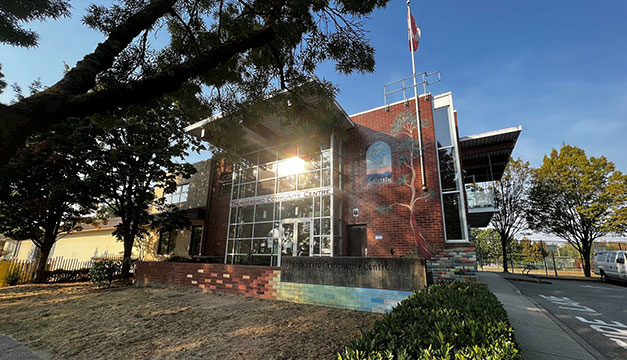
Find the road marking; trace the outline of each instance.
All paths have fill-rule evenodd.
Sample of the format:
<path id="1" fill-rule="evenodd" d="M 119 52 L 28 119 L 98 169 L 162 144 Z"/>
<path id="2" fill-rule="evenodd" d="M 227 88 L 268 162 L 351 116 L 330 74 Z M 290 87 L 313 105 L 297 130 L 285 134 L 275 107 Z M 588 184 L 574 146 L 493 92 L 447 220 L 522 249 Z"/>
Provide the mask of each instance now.
<path id="1" fill-rule="evenodd" d="M 590 308 L 570 299 L 567 297 L 560 297 L 540 295 L 539 296 L 559 306 L 559 308 L 571 310 L 587 312 L 597 312 Z"/>
<path id="2" fill-rule="evenodd" d="M 607 337 L 618 345 L 627 350 L 627 325 L 621 323 L 613 320 L 611 324 L 601 320 L 588 320 L 582 317 L 576 316 L 578 320 L 589 325 L 589 327 L 602 334 Z"/>

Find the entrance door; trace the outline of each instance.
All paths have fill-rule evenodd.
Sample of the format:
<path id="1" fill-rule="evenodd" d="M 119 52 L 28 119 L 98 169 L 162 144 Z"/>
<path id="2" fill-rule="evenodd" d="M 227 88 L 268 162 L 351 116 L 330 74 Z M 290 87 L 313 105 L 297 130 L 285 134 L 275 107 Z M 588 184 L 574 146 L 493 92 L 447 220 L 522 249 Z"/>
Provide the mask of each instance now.
<path id="1" fill-rule="evenodd" d="M 279 254 L 278 265 L 280 266 L 281 263 L 280 258 L 283 256 L 311 256 L 313 243 L 311 242 L 312 223 L 311 219 L 285 219 L 280 223 L 279 237 Z"/>
<path id="2" fill-rule="evenodd" d="M 348 225 L 348 238 L 349 256 L 362 256 L 362 257 L 367 255 L 367 230 L 366 225 Z"/>

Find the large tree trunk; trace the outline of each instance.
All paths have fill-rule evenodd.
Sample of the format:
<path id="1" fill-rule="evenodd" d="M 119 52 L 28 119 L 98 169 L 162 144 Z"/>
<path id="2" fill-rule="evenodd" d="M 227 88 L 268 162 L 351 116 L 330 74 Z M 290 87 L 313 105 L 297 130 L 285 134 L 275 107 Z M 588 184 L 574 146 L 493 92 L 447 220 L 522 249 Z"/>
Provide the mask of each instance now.
<path id="1" fill-rule="evenodd" d="M 503 262 L 503 272 L 509 273 L 508 267 L 507 248 L 508 239 L 506 235 L 500 234 L 502 250 Z"/>
<path id="2" fill-rule="evenodd" d="M 43 283 L 47 280 L 46 277 L 46 273 L 47 261 L 51 251 L 54 241 L 49 241 L 48 239 L 44 239 L 43 245 L 40 249 L 40 253 L 37 266 L 33 280 L 33 282 L 38 283 Z"/>
<path id="3" fill-rule="evenodd" d="M 134 240 L 134 234 L 128 233 L 124 235 L 124 252 L 122 264 L 121 274 L 121 278 L 126 280 L 130 278 L 130 273 L 131 259 L 132 251 Z"/>
<path id="4" fill-rule="evenodd" d="M 582 252 L 581 257 L 582 261 L 582 265 L 585 277 L 591 277 L 591 271 L 590 254 L 591 246 L 586 246 L 585 243 L 582 247 Z"/>

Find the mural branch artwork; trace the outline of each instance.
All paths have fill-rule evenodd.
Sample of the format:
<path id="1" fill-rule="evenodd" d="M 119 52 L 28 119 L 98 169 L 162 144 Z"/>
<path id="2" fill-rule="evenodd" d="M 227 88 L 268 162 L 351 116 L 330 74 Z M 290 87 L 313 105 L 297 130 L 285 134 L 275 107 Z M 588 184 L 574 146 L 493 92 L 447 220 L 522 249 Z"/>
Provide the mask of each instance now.
<path id="1" fill-rule="evenodd" d="M 385 213 L 395 206 L 407 209 L 409 212 L 409 220 L 413 238 L 418 254 L 427 259 L 432 258 L 435 254 L 420 231 L 415 217 L 416 205 L 418 201 L 423 200 L 425 201 L 435 196 L 433 189 L 428 189 L 419 193 L 416 184 L 417 172 L 415 167 L 415 163 L 419 156 L 418 140 L 417 136 L 418 132 L 416 119 L 411 112 L 405 111 L 396 116 L 390 134 L 400 140 L 400 147 L 399 166 L 407 168 L 409 172 L 398 177 L 398 184 L 409 187 L 411 196 L 407 203 L 401 202 L 397 202 L 377 208 L 377 211 L 381 214 Z"/>

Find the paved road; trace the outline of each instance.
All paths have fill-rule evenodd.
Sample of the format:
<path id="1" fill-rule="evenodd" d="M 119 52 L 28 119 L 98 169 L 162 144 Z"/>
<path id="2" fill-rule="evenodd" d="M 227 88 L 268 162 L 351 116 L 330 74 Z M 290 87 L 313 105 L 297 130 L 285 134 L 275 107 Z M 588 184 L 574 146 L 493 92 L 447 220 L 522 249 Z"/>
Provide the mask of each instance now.
<path id="1" fill-rule="evenodd" d="M 627 359 L 627 286 L 620 284 L 606 284 L 594 282 L 550 280 L 550 284 L 530 282 L 512 281 L 510 282 L 530 299 L 540 305 L 578 335 L 586 342 L 609 359 Z"/>

